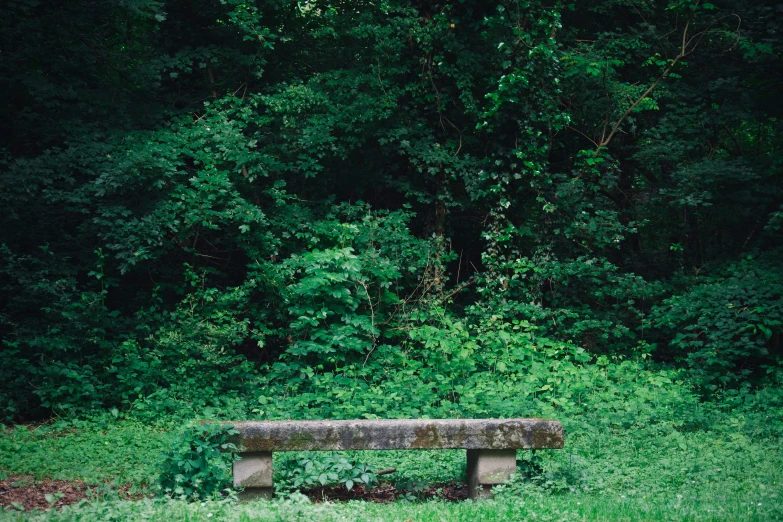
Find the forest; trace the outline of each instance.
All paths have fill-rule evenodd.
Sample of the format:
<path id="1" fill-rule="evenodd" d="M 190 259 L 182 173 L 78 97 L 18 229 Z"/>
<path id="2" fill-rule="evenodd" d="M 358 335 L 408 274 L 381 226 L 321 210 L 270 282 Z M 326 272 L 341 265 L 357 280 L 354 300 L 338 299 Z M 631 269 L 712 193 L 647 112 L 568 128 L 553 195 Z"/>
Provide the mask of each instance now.
<path id="1" fill-rule="evenodd" d="M 9 0 L 0 5 L 0 296 L 0 519 L 22 520 L 215 520 L 783 520 L 783 23 L 783 3 L 734 0 Z M 275 501 L 238 503 L 225 446 L 232 425 L 201 423 L 239 420 L 506 418 L 548 417 L 563 422 L 566 443 L 561 451 L 518 451 L 517 473 L 486 502 L 452 502 L 465 479 L 464 456 L 457 451 L 293 453 L 275 457 Z"/>

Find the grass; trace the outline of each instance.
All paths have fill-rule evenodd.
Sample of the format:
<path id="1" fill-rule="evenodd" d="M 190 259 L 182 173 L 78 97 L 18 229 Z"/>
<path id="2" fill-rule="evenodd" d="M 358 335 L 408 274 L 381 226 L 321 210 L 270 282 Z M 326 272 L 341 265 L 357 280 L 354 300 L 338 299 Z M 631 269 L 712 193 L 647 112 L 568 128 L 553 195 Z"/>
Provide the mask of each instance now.
<path id="1" fill-rule="evenodd" d="M 780 435 L 737 424 L 737 418 L 718 418 L 708 428 L 690 429 L 669 423 L 623 427 L 606 427 L 593 418 L 565 419 L 568 434 L 566 450 L 541 452 L 543 469 L 534 483 L 520 477 L 497 489 L 495 500 L 476 503 L 402 502 L 386 505 L 358 502 L 342 504 L 313 504 L 297 494 L 288 499 L 239 505 L 219 502 L 191 503 L 179 500 L 105 501 L 112 496 L 52 513 L 2 513 L 0 518 L 10 520 L 324 520 L 474 521 L 481 520 L 610 520 L 637 521 L 674 520 L 783 520 L 783 458 Z M 93 484 L 131 485 L 142 493 L 155 481 L 157 456 L 176 429 L 103 416 L 89 421 L 6 430 L 0 437 L 0 473 L 34 475 L 40 478 L 80 479 Z M 395 480 L 409 487 L 464 479 L 464 452 L 455 450 L 423 452 L 355 452 L 351 457 L 358 457 L 376 469 L 396 466 Z M 280 454 L 275 464 L 281 466 L 295 454 Z"/>
<path id="2" fill-rule="evenodd" d="M 138 489 L 156 479 L 155 462 L 170 435 L 163 427 L 155 427 L 132 421 L 116 421 L 106 415 L 90 421 L 76 421 L 63 424 L 45 425 L 34 428 L 23 426 L 8 430 L 0 436 L 0 470 L 10 474 L 32 475 L 36 478 L 46 478 L 68 480 L 82 480 L 90 484 L 110 484 L 118 485 L 130 484 Z"/>
<path id="3" fill-rule="evenodd" d="M 521 497 L 502 497 L 496 500 L 478 502 L 448 503 L 441 502 L 378 504 L 359 502 L 340 504 L 314 504 L 299 496 L 289 499 L 236 505 L 215 502 L 193 503 L 171 500 L 128 502 L 97 502 L 90 505 L 68 507 L 57 513 L 18 514 L 8 513 L 0 517 L 6 520 L 101 520 L 244 521 L 259 520 L 282 521 L 414 521 L 418 522 L 528 520 L 554 521 L 606 520 L 629 521 L 720 521 L 729 520 L 756 521 L 779 520 L 783 513 L 780 498 L 769 493 L 749 499 L 739 495 L 728 494 L 717 487 L 705 490 L 692 490 L 686 494 L 644 496 L 576 494 L 553 495 L 531 494 Z"/>

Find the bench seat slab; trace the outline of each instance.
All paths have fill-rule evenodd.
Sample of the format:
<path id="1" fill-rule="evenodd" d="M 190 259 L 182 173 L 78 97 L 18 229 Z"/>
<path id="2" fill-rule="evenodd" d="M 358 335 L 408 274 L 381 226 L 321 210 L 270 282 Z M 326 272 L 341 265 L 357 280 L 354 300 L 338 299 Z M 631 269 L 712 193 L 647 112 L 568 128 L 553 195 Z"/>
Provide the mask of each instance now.
<path id="1" fill-rule="evenodd" d="M 563 447 L 563 428 L 559 421 L 540 419 L 407 419 L 403 420 L 290 421 L 257 421 L 233 423 L 239 434 L 234 436 L 234 442 L 241 453 L 314 450 L 323 451 L 356 450 L 468 449 L 558 449 Z"/>

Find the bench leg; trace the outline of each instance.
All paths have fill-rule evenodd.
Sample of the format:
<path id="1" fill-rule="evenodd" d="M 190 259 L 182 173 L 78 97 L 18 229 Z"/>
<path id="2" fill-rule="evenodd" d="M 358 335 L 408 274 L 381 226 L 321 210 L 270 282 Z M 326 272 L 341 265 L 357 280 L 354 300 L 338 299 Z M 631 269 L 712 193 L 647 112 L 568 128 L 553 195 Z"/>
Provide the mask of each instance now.
<path id="1" fill-rule="evenodd" d="M 469 492 L 469 498 L 476 500 L 482 498 L 492 497 L 491 486 L 501 483 L 508 479 L 511 474 L 516 471 L 516 450 L 467 450 L 467 477 Z"/>
<path id="2" fill-rule="evenodd" d="M 271 452 L 256 452 L 252 453 L 239 453 L 241 459 L 233 463 L 233 483 L 234 487 L 241 487 L 245 490 L 239 495 L 241 500 L 271 499 L 274 493 L 272 473 L 273 471 Z"/>

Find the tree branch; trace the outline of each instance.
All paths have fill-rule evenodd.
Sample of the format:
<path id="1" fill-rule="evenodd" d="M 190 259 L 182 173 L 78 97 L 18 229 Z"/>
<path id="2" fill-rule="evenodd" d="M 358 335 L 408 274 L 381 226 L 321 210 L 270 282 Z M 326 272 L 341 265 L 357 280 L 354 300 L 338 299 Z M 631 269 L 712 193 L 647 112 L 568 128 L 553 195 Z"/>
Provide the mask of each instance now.
<path id="1" fill-rule="evenodd" d="M 680 60 L 692 52 L 699 43 L 703 35 L 709 28 L 694 36 L 689 41 L 688 36 L 691 20 L 687 21 L 682 34 L 680 51 L 657 79 L 644 92 L 622 115 L 613 126 L 608 136 L 602 139 L 598 147 L 594 152 L 593 157 L 597 156 L 600 152 L 600 149 L 608 146 L 624 121 L 642 101 L 646 99 L 660 83 L 667 76 Z M 688 46 L 696 36 L 700 37 L 699 38 L 689 52 Z"/>

